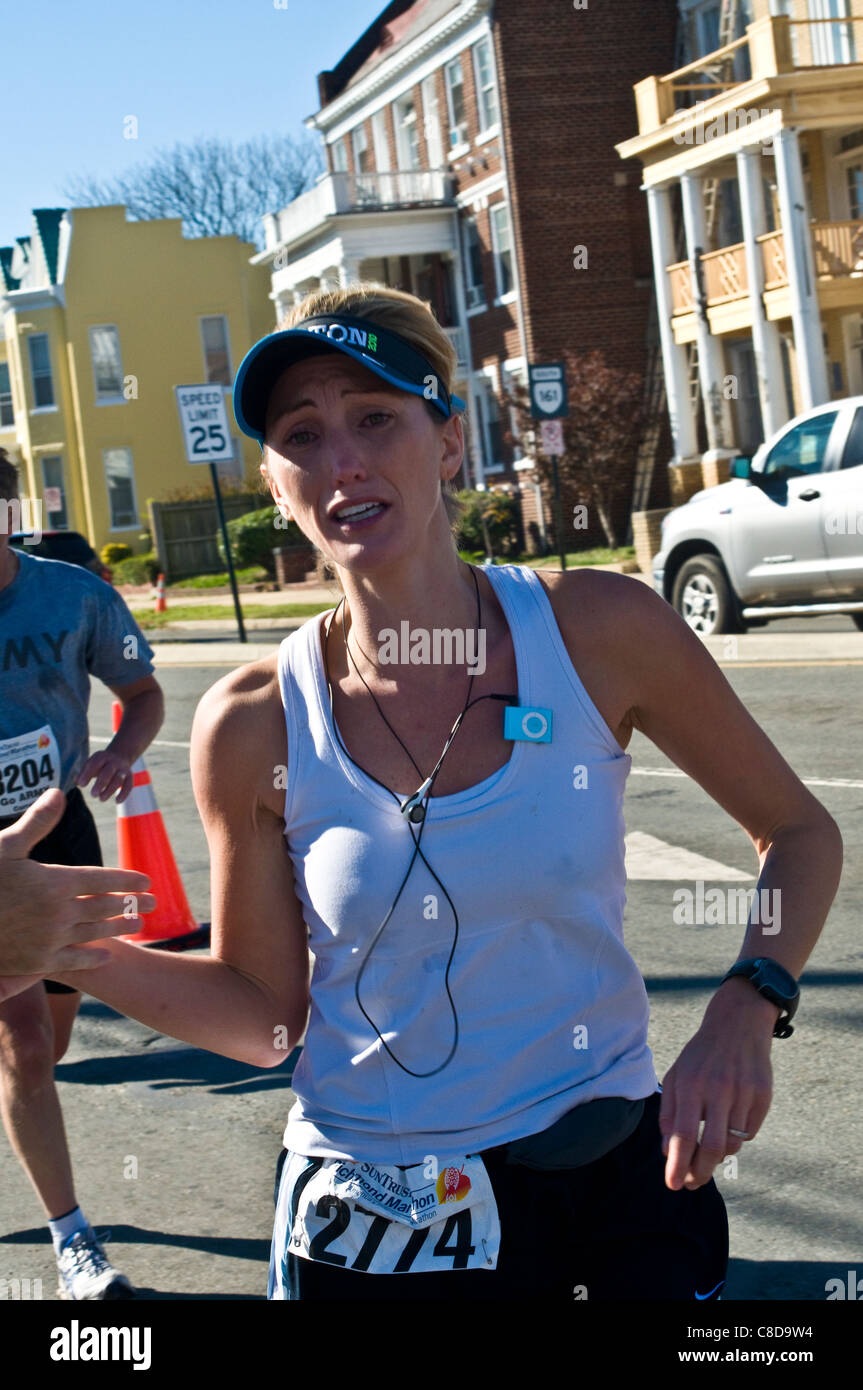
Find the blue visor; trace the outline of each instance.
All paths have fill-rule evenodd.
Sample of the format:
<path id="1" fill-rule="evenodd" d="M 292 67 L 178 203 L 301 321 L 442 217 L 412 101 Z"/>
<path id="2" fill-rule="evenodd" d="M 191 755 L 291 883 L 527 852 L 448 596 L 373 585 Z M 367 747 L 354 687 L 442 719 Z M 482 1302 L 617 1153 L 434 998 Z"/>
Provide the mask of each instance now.
<path id="1" fill-rule="evenodd" d="M 289 366 L 312 355 L 340 351 L 358 361 L 394 387 L 430 400 L 446 418 L 465 409 L 465 402 L 457 396 L 451 395 L 428 359 L 403 337 L 366 319 L 345 315 L 313 315 L 292 328 L 272 333 L 255 344 L 244 358 L 236 375 L 233 392 L 233 408 L 240 430 L 263 446 L 268 401 L 276 381 Z"/>

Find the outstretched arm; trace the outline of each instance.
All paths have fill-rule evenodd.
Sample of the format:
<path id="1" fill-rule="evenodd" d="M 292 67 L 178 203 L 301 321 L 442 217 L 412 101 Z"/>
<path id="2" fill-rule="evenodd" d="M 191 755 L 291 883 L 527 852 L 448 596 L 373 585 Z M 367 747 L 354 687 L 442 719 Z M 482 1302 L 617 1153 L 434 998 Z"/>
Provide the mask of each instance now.
<path id="1" fill-rule="evenodd" d="M 273 764 L 272 749 L 261 746 L 270 730 L 262 718 L 262 702 L 243 688 L 256 677 L 237 671 L 211 688 L 198 705 L 192 731 L 191 766 L 194 791 L 209 845 L 211 860 L 211 958 L 190 957 L 150 950 L 126 942 L 100 942 L 110 950 L 110 962 L 94 970 L 55 976 L 151 1027 L 186 1042 L 260 1067 L 278 1065 L 303 1034 L 308 1002 L 308 960 L 306 932 L 294 890 L 292 867 L 283 835 L 283 821 L 263 802 L 261 781 Z"/>
<path id="2" fill-rule="evenodd" d="M 630 720 L 746 829 L 759 859 L 758 900 L 782 906 L 769 925 L 752 913 L 737 959 L 767 955 L 799 977 L 819 937 L 838 886 L 842 863 L 842 841 L 837 825 L 820 802 L 806 788 L 743 705 L 702 643 L 670 607 L 643 584 L 632 581 L 626 623 L 631 629 L 631 677 L 634 683 Z M 738 1151 L 743 1140 L 728 1134 L 729 1126 L 755 1136 L 768 1111 L 771 1099 L 770 1047 L 778 1010 L 745 979 L 733 978 L 719 987 L 708 1004 L 701 1026 L 664 1078 L 660 1123 L 667 1151 L 666 1183 L 671 1188 L 703 1186 L 724 1156 Z"/>

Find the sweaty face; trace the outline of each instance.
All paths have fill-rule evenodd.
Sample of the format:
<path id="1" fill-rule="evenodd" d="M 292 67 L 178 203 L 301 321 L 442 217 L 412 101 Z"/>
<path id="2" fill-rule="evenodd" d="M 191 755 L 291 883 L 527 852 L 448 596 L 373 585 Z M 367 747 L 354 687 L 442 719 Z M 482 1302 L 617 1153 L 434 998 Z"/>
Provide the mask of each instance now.
<path id="1" fill-rule="evenodd" d="M 434 421 L 423 398 L 391 386 L 362 364 L 340 353 L 314 355 L 287 368 L 275 383 L 268 404 L 262 471 L 281 510 L 293 517 L 309 539 L 337 564 L 363 568 L 396 560 L 427 544 L 445 516 L 440 490 L 441 479 L 453 477 L 461 462 L 463 443 L 460 419 Z"/>

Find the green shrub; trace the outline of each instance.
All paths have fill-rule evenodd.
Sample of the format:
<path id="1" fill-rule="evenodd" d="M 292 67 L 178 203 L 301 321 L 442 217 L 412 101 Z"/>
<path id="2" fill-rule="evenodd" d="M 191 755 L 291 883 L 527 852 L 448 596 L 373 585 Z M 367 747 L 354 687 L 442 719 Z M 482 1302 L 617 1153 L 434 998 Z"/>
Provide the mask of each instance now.
<path id="1" fill-rule="evenodd" d="M 479 552 L 484 560 L 486 553 L 482 522 L 483 516 L 492 552 L 497 556 L 517 555 L 520 551 L 519 521 L 520 517 L 519 503 L 516 497 L 503 492 L 462 490 L 456 494 L 463 510 L 461 517 L 456 524 L 456 543 L 459 550 Z"/>
<path id="2" fill-rule="evenodd" d="M 129 584 L 136 585 L 151 583 L 155 584 L 161 568 L 157 554 L 152 551 L 147 554 L 139 556 L 131 556 L 112 565 L 112 577 L 115 585 Z"/>
<path id="3" fill-rule="evenodd" d="M 271 503 L 260 509 L 245 514 L 229 522 L 227 527 L 232 557 L 235 567 L 242 568 L 257 565 L 263 566 L 271 576 L 275 573 L 275 561 L 272 553 L 274 549 L 307 546 L 309 542 L 295 522 L 286 522 Z M 223 562 L 228 563 L 221 534 L 218 538 L 219 555 Z"/>
<path id="4" fill-rule="evenodd" d="M 105 565 L 112 566 L 124 560 L 133 556 L 133 550 L 128 544 L 122 543 L 108 543 L 102 547 L 100 554 L 100 558 Z"/>

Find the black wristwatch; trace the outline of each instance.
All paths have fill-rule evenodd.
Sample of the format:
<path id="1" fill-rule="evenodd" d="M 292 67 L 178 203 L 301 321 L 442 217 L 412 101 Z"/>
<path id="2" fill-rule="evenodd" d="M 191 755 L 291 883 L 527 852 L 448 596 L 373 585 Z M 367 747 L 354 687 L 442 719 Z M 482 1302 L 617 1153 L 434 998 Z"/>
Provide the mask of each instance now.
<path id="1" fill-rule="evenodd" d="M 784 1038 L 791 1036 L 794 1030 L 790 1022 L 797 1010 L 800 994 L 799 984 L 793 975 L 771 958 L 761 957 L 742 960 L 733 965 L 725 975 L 719 985 L 735 976 L 741 976 L 749 980 L 762 995 L 782 1010 L 773 1030 L 773 1037 Z"/>

